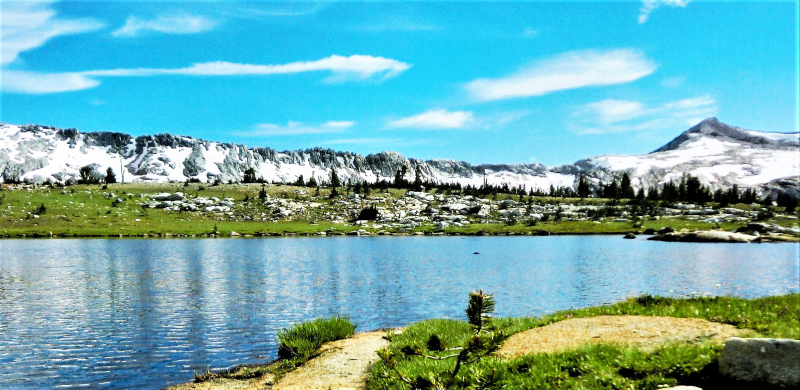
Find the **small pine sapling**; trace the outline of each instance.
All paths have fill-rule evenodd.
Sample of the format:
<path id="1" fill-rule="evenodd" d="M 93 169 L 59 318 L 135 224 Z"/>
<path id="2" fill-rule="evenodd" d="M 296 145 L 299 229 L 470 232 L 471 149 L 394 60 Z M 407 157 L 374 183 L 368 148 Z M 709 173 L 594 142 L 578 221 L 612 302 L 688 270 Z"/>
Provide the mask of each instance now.
<path id="1" fill-rule="evenodd" d="M 425 349 L 417 345 L 407 345 L 400 349 L 400 354 L 387 348 L 378 351 L 379 358 L 386 368 L 394 375 L 389 378 L 403 382 L 415 389 L 440 389 L 477 386 L 481 388 L 492 388 L 499 380 L 499 376 L 495 371 L 481 375 L 476 375 L 473 380 L 476 383 L 460 384 L 457 380 L 457 376 L 464 366 L 475 363 L 499 349 L 506 337 L 503 331 L 496 328 L 492 323 L 492 314 L 495 308 L 495 301 L 492 295 L 479 290 L 470 292 L 466 314 L 473 333 L 463 346 L 452 348 L 447 348 L 439 335 L 433 334 L 428 338 Z M 456 359 L 453 368 L 441 373 L 437 376 L 422 376 L 414 378 L 410 378 L 402 373 L 398 366 L 398 359 L 416 357 L 434 360 L 441 360 Z M 428 354 L 428 352 L 443 352 L 446 351 L 459 352 L 442 356 Z"/>

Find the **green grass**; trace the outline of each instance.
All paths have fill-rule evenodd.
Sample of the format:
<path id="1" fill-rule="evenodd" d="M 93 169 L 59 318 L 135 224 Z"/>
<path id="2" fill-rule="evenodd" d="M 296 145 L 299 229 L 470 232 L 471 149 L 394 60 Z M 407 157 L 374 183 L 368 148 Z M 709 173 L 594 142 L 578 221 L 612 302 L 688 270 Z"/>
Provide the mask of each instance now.
<path id="1" fill-rule="evenodd" d="M 456 381 L 461 388 L 470 388 L 481 381 L 489 382 L 512 389 L 655 389 L 660 386 L 693 385 L 706 389 L 722 389 L 729 385 L 719 378 L 716 362 L 721 347 L 709 342 L 665 344 L 654 351 L 645 351 L 634 348 L 602 344 L 559 353 L 541 353 L 508 360 L 489 357 L 464 369 Z M 589 317 L 601 315 L 638 315 L 698 318 L 734 325 L 739 328 L 752 331 L 750 335 L 796 339 L 800 339 L 800 294 L 791 294 L 750 300 L 730 297 L 679 299 L 646 296 L 630 299 L 613 305 L 565 311 L 542 317 L 496 319 L 494 323 L 508 335 L 548 324 L 571 317 Z M 401 334 L 392 337 L 391 350 L 403 357 L 401 350 L 408 346 L 423 346 L 432 333 L 440 336 L 446 347 L 461 346 L 470 335 L 470 325 L 461 321 L 434 319 L 412 324 Z M 397 367 L 408 378 L 437 378 L 452 367 L 453 361 L 432 360 L 415 357 L 401 358 Z M 368 383 L 369 389 L 407 389 L 411 387 L 396 380 L 388 379 L 394 374 L 381 362 L 374 365 Z"/>
<path id="2" fill-rule="evenodd" d="M 327 319 L 316 319 L 312 321 L 298 324 L 290 328 L 282 330 L 277 334 L 279 343 L 278 356 L 284 359 L 307 358 L 312 356 L 317 349 L 327 342 L 343 339 L 353 335 L 356 327 L 356 325 L 347 318 L 335 316 Z"/>

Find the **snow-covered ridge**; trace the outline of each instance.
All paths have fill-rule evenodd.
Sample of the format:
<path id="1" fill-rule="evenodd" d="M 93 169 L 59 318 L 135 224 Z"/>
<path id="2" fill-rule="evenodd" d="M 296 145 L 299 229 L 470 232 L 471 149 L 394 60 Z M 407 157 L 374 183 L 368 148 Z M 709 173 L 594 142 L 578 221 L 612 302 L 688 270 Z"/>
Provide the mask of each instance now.
<path id="1" fill-rule="evenodd" d="M 440 182 L 458 182 L 464 185 L 481 185 L 484 181 L 498 185 L 506 183 L 528 187 L 571 186 L 574 180 L 572 176 L 549 171 L 540 164 L 473 165 L 463 162 L 448 160 L 425 161 L 406 158 L 395 152 L 383 152 L 364 156 L 352 153 L 320 148 L 279 152 L 269 148 L 249 148 L 239 144 L 213 142 L 168 134 L 134 137 L 126 134 L 105 132 L 81 133 L 76 130 L 33 125 L 1 125 L 0 130 L 0 175 L 4 178 L 18 178 L 23 180 L 63 182 L 78 179 L 80 167 L 93 164 L 100 173 L 111 167 L 118 180 L 163 182 L 196 179 L 207 183 L 218 178 L 224 182 L 241 180 L 246 169 L 254 168 L 257 176 L 271 182 L 295 182 L 301 174 L 306 181 L 313 176 L 319 182 L 327 181 L 333 167 L 342 180 L 354 179 L 373 182 L 379 180 L 394 180 L 395 173 L 403 166 L 407 167 L 406 179 L 413 180 L 418 165 L 423 178 Z"/>
<path id="2" fill-rule="evenodd" d="M 382 152 L 365 156 L 320 148 L 279 152 L 269 148 L 249 148 L 238 144 L 214 142 L 167 134 L 134 137 L 126 134 L 105 132 L 83 133 L 76 130 L 33 125 L 0 125 L 0 178 L 17 178 L 30 180 L 63 182 L 78 178 L 80 167 L 93 164 L 100 173 L 111 167 L 120 181 L 184 181 L 188 179 L 234 181 L 241 180 L 246 169 L 253 168 L 258 176 L 270 182 L 295 182 L 300 175 L 326 182 L 334 166 L 340 178 L 368 181 L 385 180 L 392 181 L 396 172 L 406 165 L 406 179 L 412 180 L 418 166 L 424 180 L 479 186 L 484 183 L 545 189 L 551 186 L 574 186 L 581 174 L 595 184 L 618 179 L 624 171 L 632 175 L 634 186 L 655 186 L 688 173 L 715 187 L 737 184 L 741 186 L 762 186 L 777 180 L 800 177 L 800 142 L 797 134 L 764 133 L 731 127 L 712 118 L 703 121 L 652 153 L 644 155 L 609 155 L 590 158 L 569 165 L 548 168 L 540 164 L 495 164 L 473 165 L 462 161 L 409 159 L 395 152 Z"/>

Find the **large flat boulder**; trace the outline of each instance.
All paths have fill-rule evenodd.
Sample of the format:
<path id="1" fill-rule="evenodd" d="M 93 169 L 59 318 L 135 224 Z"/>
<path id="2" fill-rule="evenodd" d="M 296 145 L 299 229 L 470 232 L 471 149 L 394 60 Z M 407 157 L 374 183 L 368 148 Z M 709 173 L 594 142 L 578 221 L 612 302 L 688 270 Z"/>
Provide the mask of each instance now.
<path id="1" fill-rule="evenodd" d="M 719 358 L 719 369 L 722 376 L 734 381 L 788 388 L 800 388 L 800 341 L 785 339 L 757 338 L 744 339 L 735 337 L 726 342 Z"/>
<path id="2" fill-rule="evenodd" d="M 715 242 L 724 243 L 744 243 L 761 242 L 760 237 L 739 233 L 711 230 L 709 231 L 675 232 L 660 234 L 647 239 L 651 240 L 673 242 L 696 242 L 711 243 Z"/>

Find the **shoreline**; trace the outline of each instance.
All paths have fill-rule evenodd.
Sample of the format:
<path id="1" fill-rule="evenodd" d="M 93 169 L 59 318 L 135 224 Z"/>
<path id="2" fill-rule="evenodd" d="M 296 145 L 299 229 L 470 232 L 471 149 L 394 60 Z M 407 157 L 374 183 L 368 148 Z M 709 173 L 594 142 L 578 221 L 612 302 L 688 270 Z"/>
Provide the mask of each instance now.
<path id="1" fill-rule="evenodd" d="M 797 292 L 783 295 L 746 299 L 726 296 L 693 298 L 671 298 L 643 295 L 612 304 L 579 309 L 564 310 L 538 317 L 512 317 L 495 319 L 502 330 L 509 333 L 495 355 L 499 358 L 489 368 L 506 370 L 506 376 L 521 378 L 532 374 L 515 369 L 517 362 L 527 359 L 529 365 L 554 366 L 561 370 L 575 360 L 563 360 L 562 356 L 579 356 L 594 361 L 583 370 L 607 371 L 605 366 L 612 367 L 617 380 L 638 383 L 637 375 L 623 375 L 619 368 L 631 369 L 633 362 L 646 364 L 634 370 L 641 370 L 641 377 L 658 374 L 651 378 L 665 385 L 694 385 L 726 382 L 733 380 L 715 371 L 725 342 L 729 337 L 800 339 L 800 329 L 790 320 L 800 310 Z M 438 355 L 422 346 L 429 335 L 438 333 L 452 344 L 468 335 L 468 324 L 455 320 L 427 319 L 406 325 L 402 330 L 359 331 L 351 337 L 325 344 L 310 358 L 287 367 L 281 358 L 262 364 L 247 364 L 195 376 L 193 381 L 168 386 L 163 390 L 231 390 L 245 384 L 258 384 L 265 388 L 320 388 L 318 378 L 334 370 L 351 382 L 347 389 L 379 384 L 384 388 L 403 388 L 396 376 L 402 371 L 412 374 L 421 368 L 430 379 L 442 376 L 441 366 L 425 363 L 422 354 Z M 386 341 L 361 353 L 358 358 L 364 361 L 357 373 L 349 371 L 329 353 L 341 351 L 352 361 L 355 354 L 337 346 L 371 334 Z M 400 354 L 407 345 L 416 345 L 417 352 L 391 364 L 376 357 L 380 347 Z M 688 373 L 706 372 L 705 376 L 674 376 L 673 367 L 677 364 L 688 369 Z M 762 310 L 768 307 L 782 313 L 776 317 L 768 317 Z M 413 360 L 415 355 L 421 361 L 417 367 L 404 363 Z M 658 362 L 661 358 L 671 360 L 663 365 Z M 660 359 L 650 360 L 651 356 L 659 356 L 666 351 Z M 577 381 L 581 375 L 571 375 Z"/>
<path id="2" fill-rule="evenodd" d="M 330 233 L 324 231 L 314 232 L 299 232 L 270 233 L 264 232 L 252 233 L 243 233 L 233 232 L 226 234 L 151 233 L 135 235 L 111 234 L 84 235 L 80 234 L 67 235 L 31 233 L 30 235 L 24 233 L 12 236 L 0 235 L 0 240 L 63 239 L 158 239 L 261 239 L 294 237 L 303 238 L 358 237 L 537 237 L 560 236 L 620 236 L 625 237 L 629 234 L 650 237 L 646 240 L 656 236 L 651 234 L 644 234 L 636 230 L 621 232 L 617 231 L 599 232 L 551 232 L 544 230 L 522 232 L 432 232 L 428 231 L 408 232 L 361 232 L 357 231 Z M 755 243 L 800 243 L 800 237 L 785 234 L 774 236 L 760 236 L 761 240 Z M 709 242 L 725 243 L 728 241 L 706 241 Z"/>

